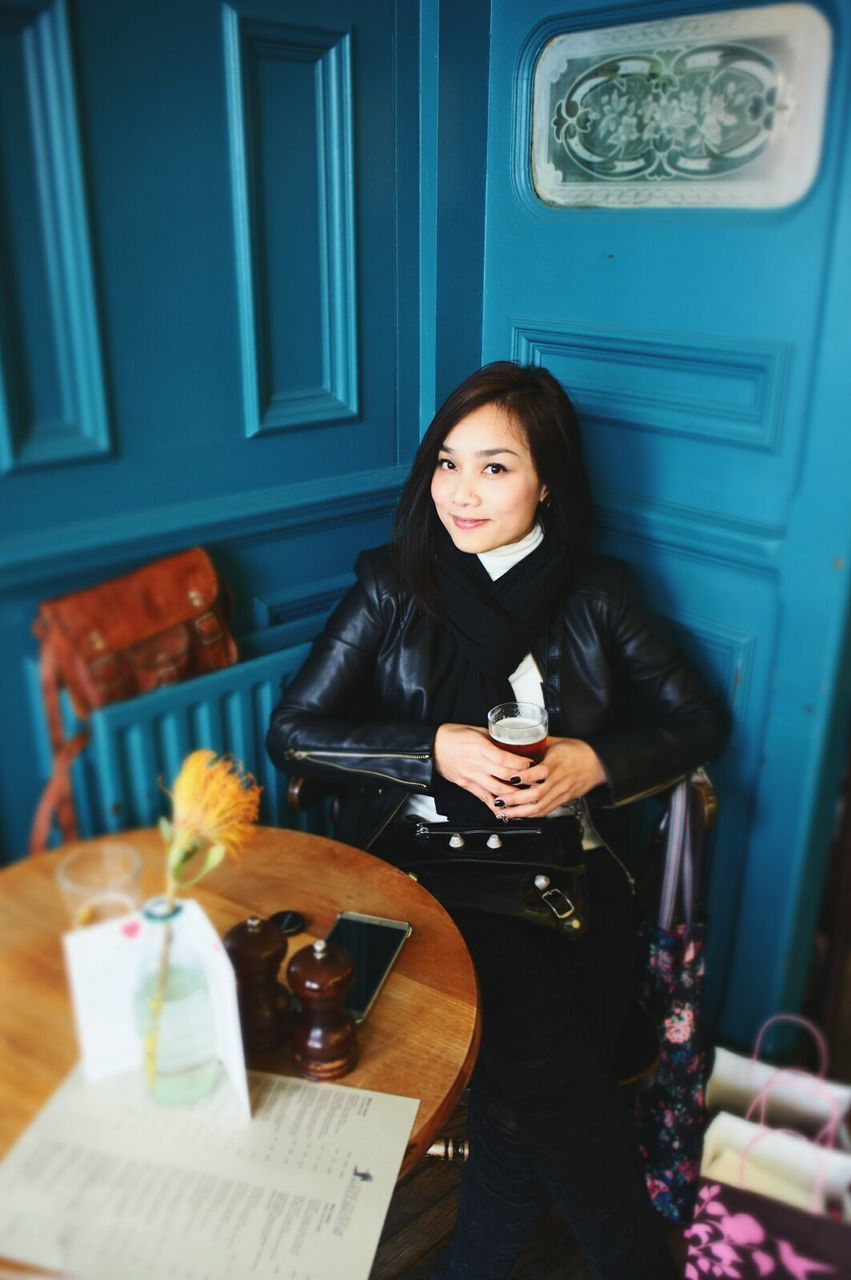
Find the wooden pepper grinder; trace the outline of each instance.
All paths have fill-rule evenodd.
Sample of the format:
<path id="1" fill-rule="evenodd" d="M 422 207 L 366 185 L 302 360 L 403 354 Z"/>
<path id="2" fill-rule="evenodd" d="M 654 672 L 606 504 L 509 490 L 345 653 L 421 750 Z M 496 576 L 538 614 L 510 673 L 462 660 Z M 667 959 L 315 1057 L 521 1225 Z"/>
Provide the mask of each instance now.
<path id="1" fill-rule="evenodd" d="M 276 1048 L 284 1043 L 289 1029 L 290 997 L 286 989 L 276 978 L 287 951 L 287 939 L 278 927 L 269 921 L 252 916 L 228 930 L 224 938 L 224 944 L 236 973 L 240 1019 L 245 1049 L 249 1052 L 262 1052 Z"/>
<path id="2" fill-rule="evenodd" d="M 294 1014 L 292 1025 L 293 1056 L 298 1074 L 312 1080 L 326 1081 L 336 1079 L 351 1070 L 357 1061 L 358 1051 L 355 1019 L 343 1006 L 344 999 L 354 980 L 354 967 L 351 955 L 342 947 L 319 940 L 297 952 L 289 964 L 288 975 L 290 989 L 301 1002 L 301 1010 Z"/>

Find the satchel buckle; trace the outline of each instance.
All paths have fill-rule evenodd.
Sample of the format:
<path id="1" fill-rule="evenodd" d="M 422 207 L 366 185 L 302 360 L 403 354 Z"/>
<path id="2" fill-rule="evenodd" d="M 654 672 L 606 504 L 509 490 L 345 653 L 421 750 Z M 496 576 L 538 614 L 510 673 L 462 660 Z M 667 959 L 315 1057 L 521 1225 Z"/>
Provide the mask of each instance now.
<path id="1" fill-rule="evenodd" d="M 202 645 L 207 646 L 217 643 L 222 637 L 222 626 L 214 612 L 210 610 L 196 619 L 194 625 Z"/>
<path id="2" fill-rule="evenodd" d="M 541 892 L 541 898 L 550 909 L 558 920 L 568 920 L 575 914 L 576 908 L 567 895 L 560 888 L 552 887 Z"/>

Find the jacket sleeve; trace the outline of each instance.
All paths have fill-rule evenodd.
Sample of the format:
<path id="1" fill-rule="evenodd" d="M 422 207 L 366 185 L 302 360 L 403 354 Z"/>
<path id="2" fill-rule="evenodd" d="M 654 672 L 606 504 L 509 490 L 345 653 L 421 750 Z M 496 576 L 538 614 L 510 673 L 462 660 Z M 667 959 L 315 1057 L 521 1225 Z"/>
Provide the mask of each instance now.
<path id="1" fill-rule="evenodd" d="M 384 781 L 426 792 L 432 780 L 432 747 L 437 726 L 412 720 L 384 720 L 377 717 L 381 705 L 375 666 L 384 641 L 393 626 L 400 603 L 398 595 L 382 597 L 367 553 L 360 555 L 356 567 L 358 581 L 334 610 L 301 669 L 282 689 L 281 697 L 272 714 L 266 747 L 272 762 L 282 770 L 317 777 L 342 785 Z"/>
<path id="2" fill-rule="evenodd" d="M 618 712 L 610 723 L 585 736 L 603 764 L 608 784 L 596 798 L 603 804 L 624 804 L 659 790 L 721 753 L 730 729 L 729 712 L 683 655 L 676 641 L 661 621 L 639 603 L 630 584 L 624 565 L 618 591 L 594 601 L 616 683 L 627 695 L 618 702 Z"/>

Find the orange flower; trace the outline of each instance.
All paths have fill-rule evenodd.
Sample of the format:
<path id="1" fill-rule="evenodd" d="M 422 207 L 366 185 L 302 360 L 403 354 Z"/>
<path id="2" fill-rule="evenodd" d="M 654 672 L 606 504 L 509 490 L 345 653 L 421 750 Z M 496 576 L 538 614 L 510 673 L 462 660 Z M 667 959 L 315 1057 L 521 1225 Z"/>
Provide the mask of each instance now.
<path id="1" fill-rule="evenodd" d="M 230 758 L 217 759 L 214 751 L 202 750 L 191 753 L 184 761 L 173 787 L 173 821 L 161 820 L 161 830 L 167 846 L 167 896 L 172 902 L 178 888 L 186 888 L 213 870 L 226 854 L 237 859 L 242 846 L 254 833 L 261 789 L 239 763 Z M 194 861 L 195 855 L 206 852 L 206 859 Z M 198 870 L 190 876 L 189 862 Z"/>
<path id="2" fill-rule="evenodd" d="M 259 806 L 260 789 L 251 775 L 244 773 L 242 766 L 231 758 L 217 759 L 214 751 L 200 750 L 192 753 L 186 758 L 173 785 L 173 817 L 174 841 L 197 849 L 207 845 L 222 845 L 229 856 L 237 857 L 242 846 L 253 834 Z"/>

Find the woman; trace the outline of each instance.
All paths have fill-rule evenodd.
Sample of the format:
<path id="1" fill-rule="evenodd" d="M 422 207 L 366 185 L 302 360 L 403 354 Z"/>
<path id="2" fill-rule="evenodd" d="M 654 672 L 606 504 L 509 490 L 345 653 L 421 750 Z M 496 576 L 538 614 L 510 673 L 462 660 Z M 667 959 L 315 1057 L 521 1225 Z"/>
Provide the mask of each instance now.
<path id="1" fill-rule="evenodd" d="M 470 1094 L 470 1158 L 463 1175 L 456 1228 L 439 1276 L 489 1280 L 508 1275 L 522 1247 L 552 1200 L 605 1280 L 665 1280 L 678 1274 L 652 1209 L 613 1069 L 634 1005 L 634 899 L 619 805 L 659 788 L 718 753 L 726 736 L 726 715 L 662 629 L 634 602 L 621 564 L 589 555 L 591 503 L 575 414 L 560 384 L 544 369 L 497 361 L 468 377 L 439 410 L 421 444 L 399 504 L 393 546 L 360 554 L 356 584 L 338 607 L 273 713 L 267 746 L 276 765 L 342 783 L 337 836 L 403 866 L 428 854 L 445 862 L 457 854 L 440 832 L 461 834 L 465 854 L 487 854 L 474 831 L 511 833 L 511 854 L 585 870 L 592 927 L 573 943 L 554 930 L 445 898 L 470 948 L 482 993 L 483 1037 Z M 550 723 L 547 751 L 539 764 L 491 742 L 484 727 L 490 706 L 512 699 L 546 705 Z"/>

